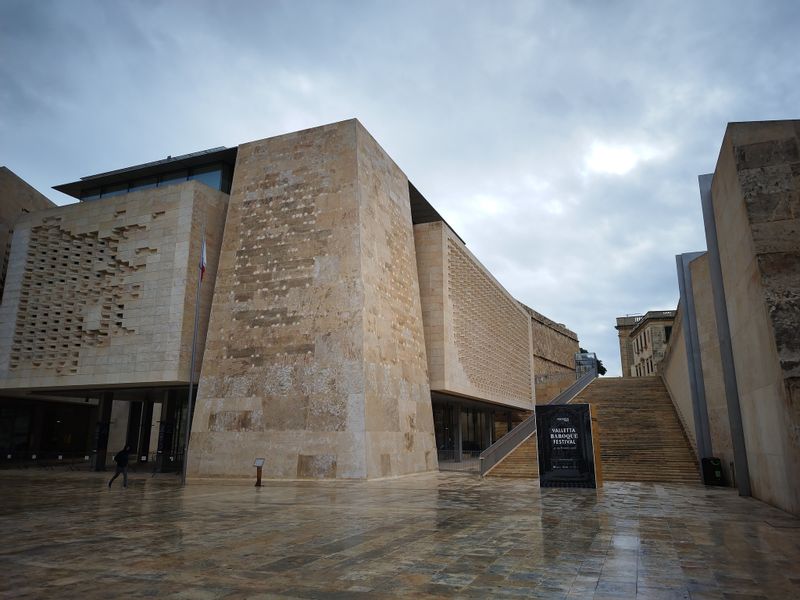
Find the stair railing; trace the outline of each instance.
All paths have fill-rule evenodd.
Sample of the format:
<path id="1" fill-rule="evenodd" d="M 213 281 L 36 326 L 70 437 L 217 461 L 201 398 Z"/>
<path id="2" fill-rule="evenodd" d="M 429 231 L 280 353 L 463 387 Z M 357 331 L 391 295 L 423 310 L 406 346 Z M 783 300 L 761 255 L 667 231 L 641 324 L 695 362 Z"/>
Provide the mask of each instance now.
<path id="1" fill-rule="evenodd" d="M 479 459 L 481 476 L 484 475 L 521 444 L 536 432 L 536 417 L 535 413 L 503 436 L 481 453 Z M 591 369 L 553 399 L 546 404 L 567 404 L 573 399 L 597 377 L 597 369 Z"/>

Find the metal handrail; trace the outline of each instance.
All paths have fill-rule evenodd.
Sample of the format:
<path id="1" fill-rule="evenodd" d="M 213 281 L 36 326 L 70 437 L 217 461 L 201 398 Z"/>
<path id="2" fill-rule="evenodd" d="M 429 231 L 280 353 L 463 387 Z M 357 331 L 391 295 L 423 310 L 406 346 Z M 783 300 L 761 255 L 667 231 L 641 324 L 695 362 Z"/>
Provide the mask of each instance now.
<path id="1" fill-rule="evenodd" d="M 481 453 L 479 458 L 481 475 L 485 475 L 493 467 L 536 432 L 536 414 L 533 414 Z M 565 404 L 569 402 L 591 383 L 597 376 L 597 369 L 591 369 L 553 399 L 546 404 Z"/>

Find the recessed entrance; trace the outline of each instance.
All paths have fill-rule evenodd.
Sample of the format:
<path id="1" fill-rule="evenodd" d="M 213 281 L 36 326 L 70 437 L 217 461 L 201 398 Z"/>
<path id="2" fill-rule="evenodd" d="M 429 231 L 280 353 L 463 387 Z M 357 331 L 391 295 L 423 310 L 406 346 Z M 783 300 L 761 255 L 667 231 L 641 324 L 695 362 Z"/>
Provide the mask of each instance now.
<path id="1" fill-rule="evenodd" d="M 524 418 L 524 412 L 464 398 L 432 392 L 432 404 L 439 470 L 472 471 L 479 472 L 479 455 L 488 447 Z"/>

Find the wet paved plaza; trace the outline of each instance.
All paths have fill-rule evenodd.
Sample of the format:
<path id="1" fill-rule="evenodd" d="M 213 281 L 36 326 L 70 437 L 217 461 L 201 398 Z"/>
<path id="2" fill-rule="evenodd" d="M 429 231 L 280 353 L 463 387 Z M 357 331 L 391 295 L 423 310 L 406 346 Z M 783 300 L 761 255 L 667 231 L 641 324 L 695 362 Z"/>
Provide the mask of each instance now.
<path id="1" fill-rule="evenodd" d="M 246 485 L 194 484 L 182 490 L 172 477 L 160 479 L 134 474 L 129 489 L 107 489 L 102 474 L 41 472 L 0 472 L 0 597 L 7 598 L 375 598 L 678 598 L 711 599 L 800 598 L 800 521 L 757 500 L 740 498 L 733 490 L 674 484 L 608 483 L 603 490 L 539 489 L 536 481 L 484 480 L 465 474 L 432 474 L 372 482 L 268 482 L 261 490 Z"/>

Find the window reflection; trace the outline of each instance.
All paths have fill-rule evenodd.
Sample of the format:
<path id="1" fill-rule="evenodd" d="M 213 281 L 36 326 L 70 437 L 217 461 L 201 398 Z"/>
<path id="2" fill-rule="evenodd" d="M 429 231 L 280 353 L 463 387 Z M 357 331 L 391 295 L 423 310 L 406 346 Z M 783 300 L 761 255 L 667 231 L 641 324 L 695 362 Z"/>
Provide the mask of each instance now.
<path id="1" fill-rule="evenodd" d="M 212 166 L 193 170 L 195 171 L 189 176 L 189 180 L 196 180 L 217 190 L 221 189 L 222 175 L 222 170 L 220 166 Z"/>
<path id="2" fill-rule="evenodd" d="M 164 187 L 189 181 L 197 181 L 214 189 L 230 194 L 231 176 L 230 166 L 218 163 L 188 169 L 178 170 L 161 175 L 135 179 L 125 182 L 87 189 L 81 192 L 81 201 L 88 201 L 115 196 L 131 192 Z"/>

